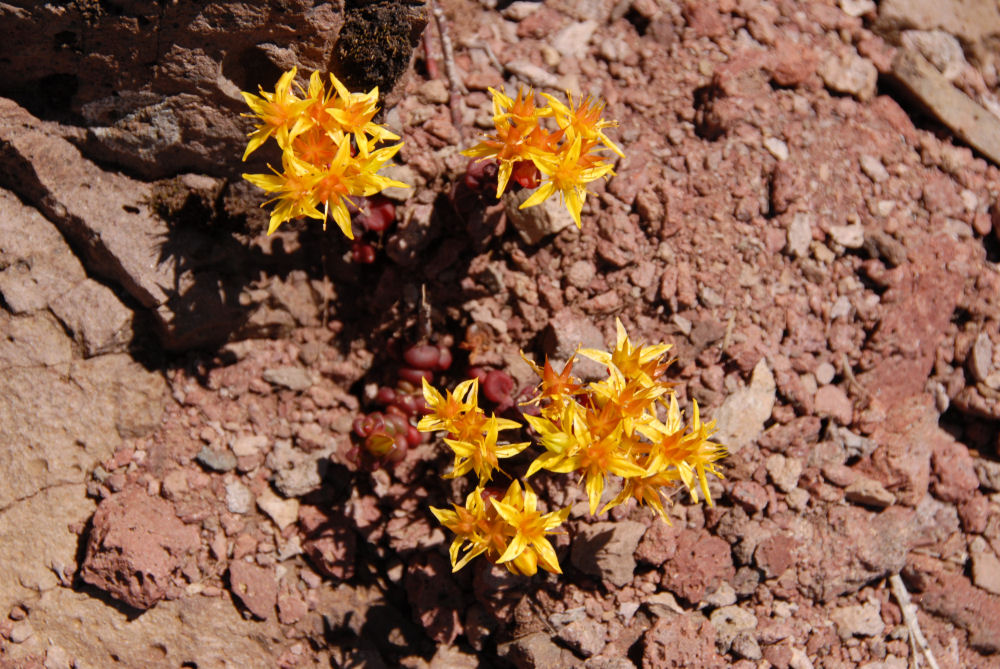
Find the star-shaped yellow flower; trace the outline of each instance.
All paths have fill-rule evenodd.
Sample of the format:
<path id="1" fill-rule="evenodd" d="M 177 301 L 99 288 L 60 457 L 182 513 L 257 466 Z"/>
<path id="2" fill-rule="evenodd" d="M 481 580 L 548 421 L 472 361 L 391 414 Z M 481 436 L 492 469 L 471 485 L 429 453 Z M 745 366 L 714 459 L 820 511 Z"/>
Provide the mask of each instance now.
<path id="1" fill-rule="evenodd" d="M 507 564 L 511 571 L 525 575 L 533 575 L 539 566 L 552 573 L 562 574 L 555 551 L 546 536 L 565 521 L 570 511 L 569 507 L 543 514 L 537 511 L 537 496 L 530 486 L 526 484 L 523 494 L 519 482 L 515 480 L 511 484 L 502 500 L 490 500 L 498 513 L 514 532 L 504 553 L 497 559 L 497 564 Z"/>

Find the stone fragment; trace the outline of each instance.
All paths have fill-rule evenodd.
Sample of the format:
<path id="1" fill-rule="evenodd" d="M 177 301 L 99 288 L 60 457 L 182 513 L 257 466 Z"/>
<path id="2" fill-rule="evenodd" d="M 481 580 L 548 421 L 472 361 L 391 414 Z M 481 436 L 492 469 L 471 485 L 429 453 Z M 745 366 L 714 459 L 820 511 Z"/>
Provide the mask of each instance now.
<path id="1" fill-rule="evenodd" d="M 723 607 L 735 604 L 737 600 L 737 594 L 733 586 L 723 580 L 714 591 L 706 595 L 703 599 L 704 603 L 711 607 Z"/>
<path id="2" fill-rule="evenodd" d="M 993 360 L 994 354 L 992 341 L 987 333 L 981 332 L 976 339 L 966 361 L 967 368 L 977 382 L 986 382 L 990 377 L 993 370 Z"/>
<path id="3" fill-rule="evenodd" d="M 34 635 L 34 629 L 28 620 L 20 620 L 13 624 L 10 631 L 9 638 L 12 643 L 19 644 L 23 643 Z"/>
<path id="4" fill-rule="evenodd" d="M 865 235 L 863 226 L 859 224 L 853 224 L 849 225 L 838 225 L 830 226 L 828 232 L 831 239 L 837 244 L 845 248 L 852 249 L 857 249 L 862 247 L 864 243 Z"/>
<path id="5" fill-rule="evenodd" d="M 932 580 L 915 601 L 921 610 L 939 615 L 968 632 L 968 640 L 971 647 L 983 653 L 993 653 L 1000 652 L 1000 597 L 975 587 L 964 575 L 942 572 L 932 575 Z"/>
<path id="6" fill-rule="evenodd" d="M 409 604 L 426 633 L 439 644 L 451 646 L 462 631 L 461 612 L 462 594 L 454 580 L 451 566 L 446 558 L 437 553 L 426 553 L 414 560 L 408 565 L 404 583 Z"/>
<path id="7" fill-rule="evenodd" d="M 598 26 L 597 22 L 592 20 L 576 21 L 563 28 L 552 38 L 551 45 L 558 53 L 568 56 L 580 58 L 585 55 L 590 41 Z"/>
<path id="8" fill-rule="evenodd" d="M 974 460 L 974 467 L 981 487 L 987 491 L 1000 492 L 1000 462 L 996 462 L 979 457 Z"/>
<path id="9" fill-rule="evenodd" d="M 247 435 L 236 438 L 232 443 L 231 448 L 234 455 L 238 458 L 256 455 L 264 449 L 265 449 L 269 442 L 268 437 L 264 435 Z"/>
<path id="10" fill-rule="evenodd" d="M 323 475 L 328 467 L 330 451 L 326 449 L 309 453 L 293 447 L 290 441 L 278 439 L 265 461 L 273 473 L 273 483 L 278 492 L 288 498 L 301 497 L 320 487 Z"/>
<path id="11" fill-rule="evenodd" d="M 941 30 L 906 30 L 901 33 L 900 40 L 903 47 L 920 54 L 936 67 L 939 72 L 949 81 L 955 80 L 967 65 L 961 44 L 955 36 Z"/>
<path id="12" fill-rule="evenodd" d="M 878 508 L 885 508 L 895 503 L 896 499 L 894 495 L 888 491 L 878 482 L 867 477 L 861 476 L 845 487 L 845 498 L 849 501 L 862 505 Z"/>
<path id="13" fill-rule="evenodd" d="M 357 536 L 346 519 L 338 515 L 325 513 L 312 506 L 300 505 L 300 524 L 307 538 L 303 544 L 303 550 L 318 571 L 330 577 L 340 580 L 350 579 L 354 574 Z"/>
<path id="14" fill-rule="evenodd" d="M 199 452 L 196 456 L 196 460 L 205 467 L 213 471 L 220 472 L 226 472 L 231 471 L 236 468 L 237 464 L 236 456 L 228 450 L 214 449 L 206 445 Z"/>
<path id="15" fill-rule="evenodd" d="M 303 618 L 308 612 L 308 605 L 301 597 L 295 594 L 282 594 L 277 597 L 278 616 L 279 622 L 284 625 L 293 625 Z"/>
<path id="16" fill-rule="evenodd" d="M 739 504 L 750 513 L 755 513 L 761 511 L 768 504 L 768 498 L 767 491 L 764 487 L 752 480 L 736 481 L 730 494 L 730 498 Z"/>
<path id="17" fill-rule="evenodd" d="M 80 575 L 83 580 L 137 609 L 147 609 L 163 598 L 179 596 L 171 583 L 171 578 L 187 554 L 197 548 L 201 540 L 195 527 L 186 525 L 178 519 L 171 504 L 161 498 L 148 496 L 144 491 L 133 489 L 112 495 L 103 501 L 95 512 Z"/>
<path id="18" fill-rule="evenodd" d="M 789 457 L 779 454 L 774 454 L 765 459 L 765 467 L 767 468 L 770 478 L 781 491 L 787 493 L 795 489 L 802 471 L 802 462 L 797 458 Z"/>
<path id="19" fill-rule="evenodd" d="M 616 522 L 602 522 L 583 526 L 573 542 L 570 557 L 572 564 L 585 573 L 601 578 L 619 587 L 623 586 L 632 582 L 636 565 L 634 554 L 640 540 L 647 529 L 645 524 L 624 520 Z"/>
<path id="20" fill-rule="evenodd" d="M 830 617 L 836 625 L 839 636 L 844 641 L 854 636 L 871 637 L 879 635 L 884 631 L 884 624 L 881 617 L 879 605 L 877 599 L 867 603 L 836 608 L 830 613 Z"/>
<path id="21" fill-rule="evenodd" d="M 757 639 L 751 631 L 746 631 L 738 633 L 730 645 L 730 651 L 739 657 L 754 661 L 761 659 L 763 657 L 761 649 Z"/>
<path id="22" fill-rule="evenodd" d="M 771 137 L 763 139 L 763 146 L 774 158 L 780 161 L 788 160 L 789 155 L 789 150 L 787 144 L 779 138 Z"/>
<path id="23" fill-rule="evenodd" d="M 765 422 L 770 419 L 775 401 L 776 386 L 774 377 L 766 361 L 762 358 L 754 368 L 749 386 L 734 392 L 727 397 L 720 408 L 715 412 L 716 428 L 714 439 L 728 448 L 730 452 L 735 453 L 758 438 L 763 431 Z"/>
<path id="24" fill-rule="evenodd" d="M 262 378 L 273 385 L 284 387 L 294 391 L 301 392 L 309 389 L 313 384 L 313 380 L 311 375 L 308 370 L 300 367 L 281 367 L 279 368 L 267 369 L 263 371 Z"/>
<path id="25" fill-rule="evenodd" d="M 733 640 L 742 632 L 753 630 L 757 627 L 757 618 L 753 613 L 735 605 L 715 609 L 710 616 L 710 620 L 716 631 L 716 642 L 721 652 L 728 652 Z"/>
<path id="26" fill-rule="evenodd" d="M 1000 595 L 1000 560 L 986 541 L 981 537 L 977 536 L 971 542 L 969 548 L 969 554 L 971 561 L 971 574 L 973 584 L 982 589 L 995 595 Z"/>
<path id="27" fill-rule="evenodd" d="M 813 239 L 812 232 L 812 218 L 807 214 L 803 212 L 797 212 L 793 215 L 787 231 L 787 240 L 785 249 L 788 254 L 797 258 L 802 258 L 807 256 L 809 252 L 809 247 Z"/>
<path id="28" fill-rule="evenodd" d="M 961 139 L 991 160 L 995 164 L 1000 164 L 1000 121 L 987 110 L 956 88 L 934 66 L 918 53 L 907 49 L 900 49 L 893 60 L 892 73 L 901 86 L 914 96 L 940 121 L 949 128 Z"/>
<path id="29" fill-rule="evenodd" d="M 730 545 L 724 540 L 703 531 L 685 530 L 678 536 L 675 556 L 664 564 L 661 582 L 662 587 L 691 603 L 698 603 L 706 593 L 715 590 L 722 581 L 732 581 L 735 573 Z"/>
<path id="30" fill-rule="evenodd" d="M 564 309 L 553 314 L 542 334 L 543 351 L 553 360 L 567 360 L 576 353 L 577 347 L 605 349 L 604 334 L 594 323 L 592 319 L 576 313 L 569 309 Z M 604 366 L 578 355 L 574 363 L 573 374 L 585 380 L 594 380 L 605 377 L 606 373 Z"/>
<path id="31" fill-rule="evenodd" d="M 933 477 L 931 485 L 932 492 L 939 498 L 947 502 L 960 503 L 971 498 L 979 483 L 972 458 L 966 446 L 952 439 L 948 440 L 942 439 L 935 443 L 931 458 Z"/>
<path id="32" fill-rule="evenodd" d="M 881 160 L 875 156 L 868 154 L 862 154 L 859 160 L 861 169 L 874 183 L 881 183 L 889 179 L 889 174 Z"/>
<path id="33" fill-rule="evenodd" d="M 440 79 L 432 79 L 421 84 L 417 90 L 417 96 L 419 100 L 425 104 L 446 104 L 450 99 L 450 93 L 444 81 Z"/>
<path id="34" fill-rule="evenodd" d="M 908 552 L 920 538 L 914 510 L 893 506 L 877 514 L 852 506 L 833 506 L 828 509 L 826 518 L 811 519 L 807 525 L 803 525 L 795 532 L 809 549 L 796 553 L 795 563 L 800 589 L 809 596 L 821 601 L 830 601 L 845 594 L 855 592 L 866 584 L 902 569 Z"/>
<path id="35" fill-rule="evenodd" d="M 644 598 L 643 603 L 652 615 L 658 618 L 671 616 L 685 613 L 685 609 L 677 603 L 676 599 L 672 593 L 663 591 Z"/>
<path id="36" fill-rule="evenodd" d="M 713 625 L 699 613 L 662 617 L 642 637 L 642 666 L 675 669 L 686 667 L 725 667 L 726 663 L 723 657 L 716 650 L 716 635 Z"/>
<path id="37" fill-rule="evenodd" d="M 257 619 L 266 620 L 273 616 L 277 600 L 277 584 L 273 567 L 264 567 L 242 560 L 236 560 L 229 565 L 229 585 L 232 593 Z"/>
<path id="38" fill-rule="evenodd" d="M 535 191 L 528 189 L 523 189 L 515 193 L 511 191 L 506 192 L 502 199 L 507 220 L 518 232 L 525 244 L 533 245 L 537 244 L 547 237 L 553 235 L 574 224 L 572 217 L 564 206 L 560 204 L 558 198 L 549 198 L 537 205 L 522 209 L 518 207 Z"/>
<path id="39" fill-rule="evenodd" d="M 570 623 L 557 630 L 557 636 L 579 655 L 585 658 L 591 657 L 599 653 L 606 646 L 605 633 L 605 626 L 591 618 L 585 617 Z"/>
<path id="40" fill-rule="evenodd" d="M 298 499 L 289 499 L 281 498 L 269 489 L 265 489 L 256 499 L 257 506 L 272 519 L 279 529 L 283 531 L 298 520 L 299 503 Z"/>
<path id="41" fill-rule="evenodd" d="M 835 92 L 852 95 L 862 101 L 870 99 L 874 95 L 878 76 L 877 68 L 871 61 L 859 55 L 855 48 L 851 47 L 843 49 L 839 54 L 828 57 L 819 65 L 818 72 L 826 86 Z"/>
<path id="42" fill-rule="evenodd" d="M 253 507 L 254 500 L 254 496 L 251 490 L 238 479 L 226 484 L 226 503 L 228 510 L 232 513 L 243 515 L 249 513 Z"/>
<path id="43" fill-rule="evenodd" d="M 167 498 L 173 500 L 179 497 L 188 490 L 188 485 L 187 472 L 182 469 L 174 469 L 164 476 L 161 488 L 161 493 Z"/>
<path id="44" fill-rule="evenodd" d="M 873 0 L 839 0 L 838 4 L 841 8 L 843 12 L 849 16 L 858 17 L 875 12 L 876 6 Z"/>
<path id="45" fill-rule="evenodd" d="M 519 667 L 545 667 L 549 669 L 568 669 L 580 665 L 576 657 L 569 651 L 560 647 L 552 641 L 547 633 L 541 632 L 535 632 L 509 642 L 499 644 L 497 648 L 498 655 Z"/>

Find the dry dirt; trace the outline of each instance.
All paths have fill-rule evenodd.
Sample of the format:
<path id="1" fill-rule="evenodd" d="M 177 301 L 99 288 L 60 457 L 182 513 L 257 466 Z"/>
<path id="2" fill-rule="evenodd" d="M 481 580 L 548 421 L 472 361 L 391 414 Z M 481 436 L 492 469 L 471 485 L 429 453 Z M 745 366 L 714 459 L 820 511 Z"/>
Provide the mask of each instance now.
<path id="1" fill-rule="evenodd" d="M 577 0 L 514 2 L 441 0 L 464 94 L 449 90 L 440 36 L 426 6 L 398 7 L 417 44 L 412 64 L 386 98 L 385 122 L 406 140 L 392 175 L 414 185 L 395 198 L 398 223 L 372 242 L 376 262 L 356 265 L 338 231 L 296 221 L 267 238 L 260 194 L 239 180 L 245 119 L 238 91 L 272 86 L 281 69 L 347 68 L 334 45 L 344 14 L 337 2 L 0 4 L 0 117 L 0 668 L 190 667 L 736 667 L 905 669 L 935 661 L 945 667 L 1000 667 L 1000 173 L 997 168 L 999 10 L 996 4 L 938 0 Z M 565 477 L 538 478 L 546 507 L 574 506 L 556 549 L 566 574 L 518 578 L 480 559 L 453 576 L 446 553 L 450 540 L 427 509 L 463 499 L 468 482 L 444 482 L 450 451 L 433 439 L 411 449 L 399 465 L 368 471 L 354 460 L 353 420 L 374 408 L 378 387 L 395 384 L 403 348 L 427 338 L 451 348 L 455 362 L 439 381 L 452 386 L 473 366 L 503 370 L 515 380 L 515 396 L 535 383 L 518 353 L 564 360 L 578 347 L 612 343 L 616 316 L 638 341 L 672 343 L 670 379 L 685 410 L 695 398 L 730 450 L 710 509 L 675 496 L 670 527 L 631 505 L 597 519 Z M 593 183 L 579 232 L 559 208 L 455 208 L 449 196 L 468 162 L 458 154 L 491 125 L 488 85 L 597 94 L 620 126 L 608 132 L 627 153 L 610 181 Z M 928 65 L 916 79 L 901 70 L 901 52 Z M 912 595 L 914 617 L 902 607 L 894 581 Z"/>

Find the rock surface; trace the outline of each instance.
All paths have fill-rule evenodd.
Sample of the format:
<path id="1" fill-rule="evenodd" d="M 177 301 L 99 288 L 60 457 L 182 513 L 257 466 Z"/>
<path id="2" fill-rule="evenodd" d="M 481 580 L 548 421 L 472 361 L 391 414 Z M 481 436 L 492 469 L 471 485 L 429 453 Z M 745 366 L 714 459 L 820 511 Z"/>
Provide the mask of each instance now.
<path id="1" fill-rule="evenodd" d="M 79 574 L 84 581 L 101 589 L 133 608 L 146 610 L 165 597 L 178 598 L 182 590 L 174 578 L 187 556 L 196 550 L 200 542 L 197 530 L 182 523 L 177 517 L 170 503 L 158 498 L 150 497 L 143 491 L 135 490 L 111 496 L 99 505 L 93 517 L 85 556 Z"/>

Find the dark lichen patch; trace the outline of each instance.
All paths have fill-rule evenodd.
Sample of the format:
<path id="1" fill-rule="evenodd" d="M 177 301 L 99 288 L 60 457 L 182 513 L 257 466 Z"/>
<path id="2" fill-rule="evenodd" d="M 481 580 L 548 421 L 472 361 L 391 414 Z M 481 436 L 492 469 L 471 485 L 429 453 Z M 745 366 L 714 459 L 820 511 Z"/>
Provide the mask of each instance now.
<path id="1" fill-rule="evenodd" d="M 356 0 L 347 3 L 344 23 L 334 50 L 331 68 L 350 90 L 367 91 L 376 86 L 383 92 L 390 91 L 408 67 L 412 53 L 427 22 L 426 11 L 423 4 L 413 4 L 392 0 L 378 0 L 374 2 L 360 2 Z"/>

